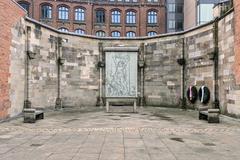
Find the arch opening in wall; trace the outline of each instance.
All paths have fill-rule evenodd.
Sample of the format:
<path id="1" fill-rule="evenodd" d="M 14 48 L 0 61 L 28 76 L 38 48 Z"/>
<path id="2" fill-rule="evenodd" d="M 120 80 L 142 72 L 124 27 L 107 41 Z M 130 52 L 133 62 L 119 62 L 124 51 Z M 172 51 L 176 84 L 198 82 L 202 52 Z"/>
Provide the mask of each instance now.
<path id="1" fill-rule="evenodd" d="M 30 12 L 29 14 L 30 8 L 30 3 L 26 1 L 19 1 L 18 4 L 27 11 L 29 17 Z"/>
<path id="2" fill-rule="evenodd" d="M 62 5 L 58 7 L 58 19 L 61 20 L 68 20 L 69 18 L 69 7 L 64 5 L 63 7 Z"/>
<path id="3" fill-rule="evenodd" d="M 126 37 L 136 37 L 136 33 L 132 31 L 130 31 L 126 33 Z"/>
<path id="4" fill-rule="evenodd" d="M 85 30 L 81 29 L 76 29 L 74 32 L 77 34 L 81 35 L 85 35 Z"/>
<path id="5" fill-rule="evenodd" d="M 130 10 L 126 12 L 126 24 L 136 24 L 136 11 L 134 10 Z"/>
<path id="6" fill-rule="evenodd" d="M 114 24 L 120 24 L 121 22 L 121 12 L 120 11 L 115 9 L 116 10 L 112 10 L 111 15 L 111 23 Z"/>
<path id="7" fill-rule="evenodd" d="M 148 35 L 149 37 L 157 35 L 157 32 L 153 31 L 151 31 L 147 33 L 147 37 Z"/>
<path id="8" fill-rule="evenodd" d="M 52 19 L 52 5 L 47 3 L 43 3 L 42 5 L 41 3 L 41 18 L 44 19 Z"/>
<path id="9" fill-rule="evenodd" d="M 68 29 L 64 27 L 61 27 L 57 30 L 64 32 L 69 32 L 69 30 Z"/>
<path id="10" fill-rule="evenodd" d="M 118 31 L 113 31 L 111 34 L 112 37 L 120 37 L 121 35 L 122 34 Z"/>
<path id="11" fill-rule="evenodd" d="M 158 15 L 157 17 L 157 11 L 153 10 L 149 10 L 147 13 L 147 23 L 151 25 L 154 25 L 158 23 L 157 19 Z"/>
<path id="12" fill-rule="evenodd" d="M 85 9 L 81 7 L 77 7 L 76 9 L 75 7 L 74 13 L 75 17 L 74 18 L 75 21 L 79 21 L 84 22 L 85 20 Z"/>
<path id="13" fill-rule="evenodd" d="M 95 18 L 96 16 L 95 22 L 100 24 L 105 23 L 105 10 L 103 9 L 96 9 L 95 12 Z"/>
<path id="14" fill-rule="evenodd" d="M 106 35 L 106 33 L 105 32 L 100 30 L 101 31 L 97 31 L 96 34 L 97 37 L 105 37 Z"/>

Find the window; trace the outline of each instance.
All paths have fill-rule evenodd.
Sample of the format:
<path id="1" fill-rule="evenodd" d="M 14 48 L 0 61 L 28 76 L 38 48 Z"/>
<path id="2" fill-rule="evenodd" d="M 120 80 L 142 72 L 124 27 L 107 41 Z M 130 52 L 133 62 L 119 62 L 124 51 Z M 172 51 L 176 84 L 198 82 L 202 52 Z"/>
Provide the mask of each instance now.
<path id="1" fill-rule="evenodd" d="M 176 29 L 179 30 L 183 30 L 183 21 L 177 21 L 176 24 Z"/>
<path id="2" fill-rule="evenodd" d="M 158 34 L 154 31 L 150 31 L 149 33 L 148 31 L 148 36 L 154 36 Z"/>
<path id="3" fill-rule="evenodd" d="M 102 10 L 97 10 L 96 13 L 96 23 L 105 23 L 105 12 Z"/>
<path id="4" fill-rule="evenodd" d="M 76 8 L 78 9 L 75 9 L 75 20 L 78 21 L 84 21 L 85 19 L 85 10 L 80 8 Z"/>
<path id="5" fill-rule="evenodd" d="M 75 32 L 76 33 L 80 35 L 84 35 L 85 33 L 85 31 L 81 29 L 76 29 Z"/>
<path id="6" fill-rule="evenodd" d="M 130 12 L 127 12 L 126 17 L 126 23 L 129 24 L 135 24 L 136 22 L 136 13 L 132 11 L 128 11 Z"/>
<path id="7" fill-rule="evenodd" d="M 153 11 L 149 11 L 148 14 L 148 24 L 156 24 L 157 22 L 157 12 Z"/>
<path id="8" fill-rule="evenodd" d="M 52 17 L 52 7 L 48 5 L 43 5 L 41 9 L 41 14 L 43 19 L 51 19 Z"/>
<path id="9" fill-rule="evenodd" d="M 136 36 L 135 32 L 129 31 L 131 32 L 127 32 L 126 35 L 126 37 L 135 37 Z"/>
<path id="10" fill-rule="evenodd" d="M 96 34 L 97 37 L 105 37 L 105 32 L 103 31 L 97 31 Z"/>
<path id="11" fill-rule="evenodd" d="M 179 13 L 183 13 L 183 4 L 177 4 L 176 7 L 176 12 Z"/>
<path id="12" fill-rule="evenodd" d="M 175 12 L 176 10 L 176 5 L 174 4 L 168 4 L 168 12 Z"/>
<path id="13" fill-rule="evenodd" d="M 24 8 L 27 12 L 29 15 L 29 11 L 30 5 L 28 2 L 19 2 L 19 5 Z"/>
<path id="14" fill-rule="evenodd" d="M 116 31 L 114 31 L 111 33 L 112 37 L 120 37 L 120 32 Z"/>
<path id="15" fill-rule="evenodd" d="M 64 32 L 68 32 L 68 29 L 63 27 L 62 27 L 57 30 Z"/>
<path id="16" fill-rule="evenodd" d="M 137 0 L 123 0 L 126 2 L 134 2 L 135 3 L 139 1 Z"/>
<path id="17" fill-rule="evenodd" d="M 112 23 L 113 23 L 117 24 L 115 23 L 119 24 L 121 20 L 120 21 L 121 15 L 122 14 L 118 11 L 112 11 Z"/>
<path id="18" fill-rule="evenodd" d="M 69 13 L 69 9 L 65 7 L 59 7 L 58 12 L 58 18 L 61 20 L 68 20 Z"/>
<path id="19" fill-rule="evenodd" d="M 158 0 L 146 0 L 149 2 L 158 2 Z"/>
<path id="20" fill-rule="evenodd" d="M 175 25 L 175 20 L 169 20 L 168 27 L 170 29 L 175 29 L 176 27 L 175 28 L 176 23 Z"/>
<path id="21" fill-rule="evenodd" d="M 198 25 L 200 25 L 208 22 L 212 20 L 213 18 L 213 10 L 214 4 L 199 4 L 197 8 L 198 9 L 197 13 L 198 11 L 198 17 L 197 15 L 198 21 Z"/>

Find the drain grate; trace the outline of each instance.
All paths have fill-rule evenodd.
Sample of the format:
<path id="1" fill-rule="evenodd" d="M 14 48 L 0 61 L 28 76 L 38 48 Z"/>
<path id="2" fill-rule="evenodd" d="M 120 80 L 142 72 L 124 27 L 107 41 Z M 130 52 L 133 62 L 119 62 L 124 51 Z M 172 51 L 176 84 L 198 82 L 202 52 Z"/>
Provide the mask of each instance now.
<path id="1" fill-rule="evenodd" d="M 172 121 L 174 120 L 170 117 L 163 115 L 159 113 L 155 113 L 151 116 L 159 117 L 161 120 Z"/>
<path id="2" fill-rule="evenodd" d="M 30 146 L 34 147 L 38 147 L 44 145 L 42 144 L 31 144 Z"/>
<path id="3" fill-rule="evenodd" d="M 119 117 L 130 117 L 130 115 L 119 115 Z"/>
<path id="4" fill-rule="evenodd" d="M 175 137 L 173 138 L 169 138 L 172 140 L 180 142 L 184 142 L 182 138 Z"/>
<path id="5" fill-rule="evenodd" d="M 213 143 L 202 143 L 206 146 L 217 146 Z"/>

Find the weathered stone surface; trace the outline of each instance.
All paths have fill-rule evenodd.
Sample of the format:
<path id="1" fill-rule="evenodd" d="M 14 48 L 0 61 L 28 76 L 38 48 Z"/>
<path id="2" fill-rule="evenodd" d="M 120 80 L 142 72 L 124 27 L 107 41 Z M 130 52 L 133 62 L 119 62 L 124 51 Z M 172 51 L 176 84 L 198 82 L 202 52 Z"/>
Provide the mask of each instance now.
<path id="1" fill-rule="evenodd" d="M 72 106 L 76 107 L 87 106 L 97 106 L 100 95 L 105 96 L 105 72 L 104 66 L 100 75 L 99 61 L 105 62 L 105 55 L 99 49 L 100 41 L 104 47 L 139 47 L 143 43 L 144 53 L 138 57 L 145 61 L 143 75 L 139 67 L 138 72 L 138 99 L 143 92 L 145 105 L 166 106 L 179 106 L 182 96 L 183 85 L 182 78 L 182 66 L 178 64 L 178 60 L 182 58 L 186 59 L 185 77 L 184 88 L 186 97 L 186 90 L 191 85 L 196 85 L 198 90 L 203 85 L 207 86 L 210 91 L 210 102 L 206 105 L 211 109 L 214 98 L 214 62 L 210 59 L 214 50 L 214 36 L 213 24 L 208 25 L 176 35 L 162 36 L 151 38 L 121 39 L 95 38 L 84 36 L 74 36 L 70 34 L 63 34 L 28 19 L 18 22 L 12 29 L 11 53 L 10 59 L 11 64 L 9 68 L 10 74 L 7 82 L 6 78 L 3 83 L 9 82 L 10 90 L 5 87 L 0 92 L 8 92 L 11 98 L 8 102 L 6 93 L 1 104 L 9 107 L 8 111 L 10 116 L 14 116 L 22 111 L 23 102 L 26 97 L 27 86 L 23 87 L 27 83 L 26 70 L 26 31 L 26 27 L 30 28 L 30 33 L 28 37 L 29 46 L 28 50 L 35 54 L 34 59 L 30 59 L 29 64 L 29 75 L 28 79 L 29 87 L 29 99 L 32 103 L 32 107 L 53 107 L 58 96 L 62 97 L 63 107 Z M 235 56 L 233 46 L 235 41 L 233 25 L 234 23 L 234 13 L 233 11 L 219 21 L 218 29 L 219 61 L 218 73 L 219 95 L 221 113 L 231 114 L 237 116 L 239 115 L 239 102 L 235 91 L 240 91 L 240 86 L 236 84 L 235 75 L 233 68 L 235 61 Z M 202 106 L 198 100 L 196 104 L 187 104 L 193 108 L 198 108 Z M 57 43 L 60 38 L 62 39 L 61 43 Z M 142 90 L 140 81 L 144 85 Z M 58 74 L 58 68 L 60 68 L 60 72 Z M 6 112 L 5 106 L 4 112 Z"/>

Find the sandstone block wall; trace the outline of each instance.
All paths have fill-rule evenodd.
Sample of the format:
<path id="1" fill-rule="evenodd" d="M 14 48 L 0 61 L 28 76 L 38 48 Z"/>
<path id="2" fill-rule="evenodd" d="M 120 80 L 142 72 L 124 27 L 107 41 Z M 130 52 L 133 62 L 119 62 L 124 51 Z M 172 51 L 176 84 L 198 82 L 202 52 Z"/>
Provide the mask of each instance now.
<path id="1" fill-rule="evenodd" d="M 239 29 L 238 28 L 234 27 L 234 23 L 238 17 L 234 17 L 234 13 L 230 14 L 219 22 L 219 31 L 218 29 L 219 37 L 219 43 L 218 41 L 219 47 L 219 86 L 220 104 L 221 110 L 224 114 L 228 114 L 239 117 L 240 113 L 240 86 L 238 82 L 238 73 L 234 73 L 234 67 L 235 69 L 234 63 L 238 63 L 238 57 L 237 52 L 234 52 L 234 40 L 236 36 L 234 31 Z"/>
<path id="2" fill-rule="evenodd" d="M 145 60 L 146 66 L 144 70 L 145 75 L 144 76 L 144 95 L 145 101 L 147 105 L 164 106 L 178 106 L 180 102 L 181 94 L 181 66 L 178 66 L 177 59 L 182 57 L 182 40 L 180 36 L 176 36 L 169 38 L 164 38 L 159 41 L 152 42 L 146 43 L 145 52 Z"/>
<path id="3" fill-rule="evenodd" d="M 143 57 L 145 64 L 142 80 L 143 80 L 143 94 L 146 106 L 179 106 L 183 89 L 185 98 L 187 89 L 190 85 L 194 85 L 199 89 L 203 84 L 210 89 L 211 97 L 208 107 L 211 108 L 214 97 L 214 63 L 208 55 L 214 51 L 214 28 L 212 23 L 187 31 L 175 34 L 163 35 L 150 38 L 145 37 L 129 39 L 99 38 L 88 36 L 81 36 L 60 32 L 50 27 L 41 24 L 26 17 L 26 20 L 16 19 L 14 25 L 8 25 L 8 29 L 12 32 L 4 39 L 8 40 L 9 47 L 5 48 L 5 52 L 1 52 L 1 73 L 4 77 L 1 81 L 1 118 L 5 118 L 7 115 L 12 116 L 22 112 L 23 107 L 23 103 L 27 96 L 27 84 L 29 84 L 29 99 L 32 103 L 32 107 L 54 107 L 56 99 L 59 94 L 63 101 L 63 107 L 71 106 L 75 107 L 88 106 L 97 106 L 100 94 L 104 95 L 104 89 L 101 94 L 100 86 L 105 87 L 104 72 L 101 76 L 98 64 L 104 54 L 100 51 L 99 42 L 105 47 L 122 46 L 134 46 L 140 47 L 143 43 Z M 234 70 L 236 54 L 234 51 L 234 25 L 235 23 L 234 12 L 231 12 L 227 15 L 219 20 L 218 31 L 219 58 L 218 71 L 218 96 L 222 113 L 236 116 L 240 115 L 239 99 L 240 91 Z M 185 58 L 186 62 L 185 73 L 182 72 L 182 67 L 176 62 L 180 58 Z M 37 54 L 29 62 L 28 68 L 26 62 L 27 51 Z M 188 107 L 195 108 L 202 106 L 198 100 L 194 105 L 187 103 Z M 63 65 L 58 65 L 59 58 L 62 58 Z M 138 95 L 141 95 L 142 90 L 138 89 Z M 138 86 L 141 87 L 141 79 L 139 79 Z M 61 84 L 58 87 L 58 76 Z M 185 81 L 182 83 L 183 76 L 185 76 Z M 27 70 L 29 70 L 29 76 L 27 77 Z M 2 48 L 8 45 L 1 45 Z"/>
<path id="4" fill-rule="evenodd" d="M 186 75 L 185 88 L 185 95 L 186 97 L 187 89 L 191 86 L 195 86 L 199 90 L 201 86 L 205 86 L 209 88 L 211 94 L 210 97 L 210 104 L 213 100 L 214 92 L 213 84 L 214 86 L 214 70 L 213 61 L 209 59 L 209 54 L 214 51 L 213 36 L 213 26 L 212 24 L 207 26 L 186 34 L 185 37 L 185 50 L 186 68 L 185 77 Z M 196 108 L 202 106 L 198 98 L 198 100 L 195 104 L 191 104 L 188 102 L 189 107 Z"/>

